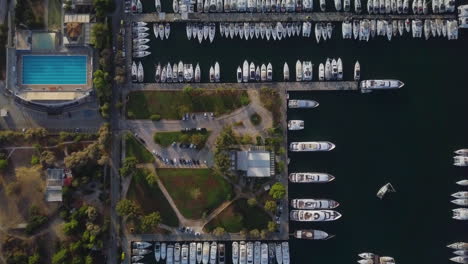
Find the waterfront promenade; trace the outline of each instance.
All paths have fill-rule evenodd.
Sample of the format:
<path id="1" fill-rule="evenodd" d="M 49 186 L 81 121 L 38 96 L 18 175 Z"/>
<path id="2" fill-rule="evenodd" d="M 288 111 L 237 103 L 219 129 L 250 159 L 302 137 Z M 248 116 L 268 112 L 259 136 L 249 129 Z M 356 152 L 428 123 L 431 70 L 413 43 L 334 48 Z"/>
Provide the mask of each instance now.
<path id="1" fill-rule="evenodd" d="M 156 13 L 134 14 L 129 16 L 132 21 L 155 22 L 268 22 L 299 21 L 322 22 L 341 22 L 346 20 L 361 19 L 399 20 L 410 19 L 410 20 L 417 19 L 423 20 L 428 19 L 457 19 L 456 13 L 419 15 L 409 14 L 358 14 L 350 12 L 310 12 L 308 13 L 189 13 L 184 15 L 177 13 Z"/>

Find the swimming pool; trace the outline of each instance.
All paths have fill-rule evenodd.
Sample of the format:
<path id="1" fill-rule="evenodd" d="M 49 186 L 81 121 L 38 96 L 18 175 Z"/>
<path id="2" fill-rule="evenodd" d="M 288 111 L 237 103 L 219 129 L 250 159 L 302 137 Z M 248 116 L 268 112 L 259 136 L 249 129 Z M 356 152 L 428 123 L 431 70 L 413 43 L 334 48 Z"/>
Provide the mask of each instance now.
<path id="1" fill-rule="evenodd" d="M 22 80 L 24 85 L 87 85 L 87 56 L 81 55 L 77 56 L 45 55 L 28 55 L 23 56 L 22 73 Z"/>

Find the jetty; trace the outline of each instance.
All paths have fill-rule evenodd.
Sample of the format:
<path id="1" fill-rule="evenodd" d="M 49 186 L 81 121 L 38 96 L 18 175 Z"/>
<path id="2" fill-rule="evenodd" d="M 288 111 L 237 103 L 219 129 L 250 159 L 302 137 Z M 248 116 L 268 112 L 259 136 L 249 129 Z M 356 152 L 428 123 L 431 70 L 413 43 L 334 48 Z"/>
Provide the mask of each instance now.
<path id="1" fill-rule="evenodd" d="M 457 19 L 456 13 L 432 14 L 423 15 L 405 14 L 358 14 L 350 12 L 311 12 L 307 13 L 186 13 L 182 14 L 176 13 L 154 13 L 134 14 L 130 15 L 132 21 L 153 22 L 157 23 L 166 22 L 249 22 L 274 22 L 293 21 L 298 22 L 302 21 L 317 22 L 339 22 L 356 19 L 358 20 L 367 19 L 371 20 L 375 19 L 380 20 L 403 20 L 408 19 L 412 20 L 417 19 L 423 20 L 428 19 L 440 19 L 444 20 L 449 19 Z"/>

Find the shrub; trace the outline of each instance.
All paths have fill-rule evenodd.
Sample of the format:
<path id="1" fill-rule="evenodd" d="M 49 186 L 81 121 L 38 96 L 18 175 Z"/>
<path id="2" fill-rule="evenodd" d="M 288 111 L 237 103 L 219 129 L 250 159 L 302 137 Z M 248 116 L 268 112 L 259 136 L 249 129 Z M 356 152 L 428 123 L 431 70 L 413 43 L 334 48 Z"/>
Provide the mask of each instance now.
<path id="1" fill-rule="evenodd" d="M 261 116 L 257 113 L 255 113 L 251 115 L 250 118 L 251 123 L 256 126 L 260 124 L 262 120 Z"/>
<path id="2" fill-rule="evenodd" d="M 0 171 L 4 171 L 7 167 L 8 165 L 8 161 L 5 159 L 0 159 Z"/>
<path id="3" fill-rule="evenodd" d="M 154 114 L 150 116 L 150 119 L 153 121 L 160 121 L 161 117 L 159 114 Z"/>

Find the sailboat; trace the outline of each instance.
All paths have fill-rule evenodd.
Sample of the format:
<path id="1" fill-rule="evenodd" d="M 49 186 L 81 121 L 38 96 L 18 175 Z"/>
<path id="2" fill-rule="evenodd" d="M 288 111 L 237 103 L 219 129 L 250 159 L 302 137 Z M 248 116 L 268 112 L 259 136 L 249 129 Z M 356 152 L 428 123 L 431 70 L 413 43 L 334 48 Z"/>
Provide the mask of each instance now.
<path id="1" fill-rule="evenodd" d="M 380 199 L 382 199 L 387 192 L 396 192 L 396 191 L 392 185 L 390 184 L 392 183 L 388 183 L 386 184 L 379 189 L 377 193 L 377 197 Z"/>

